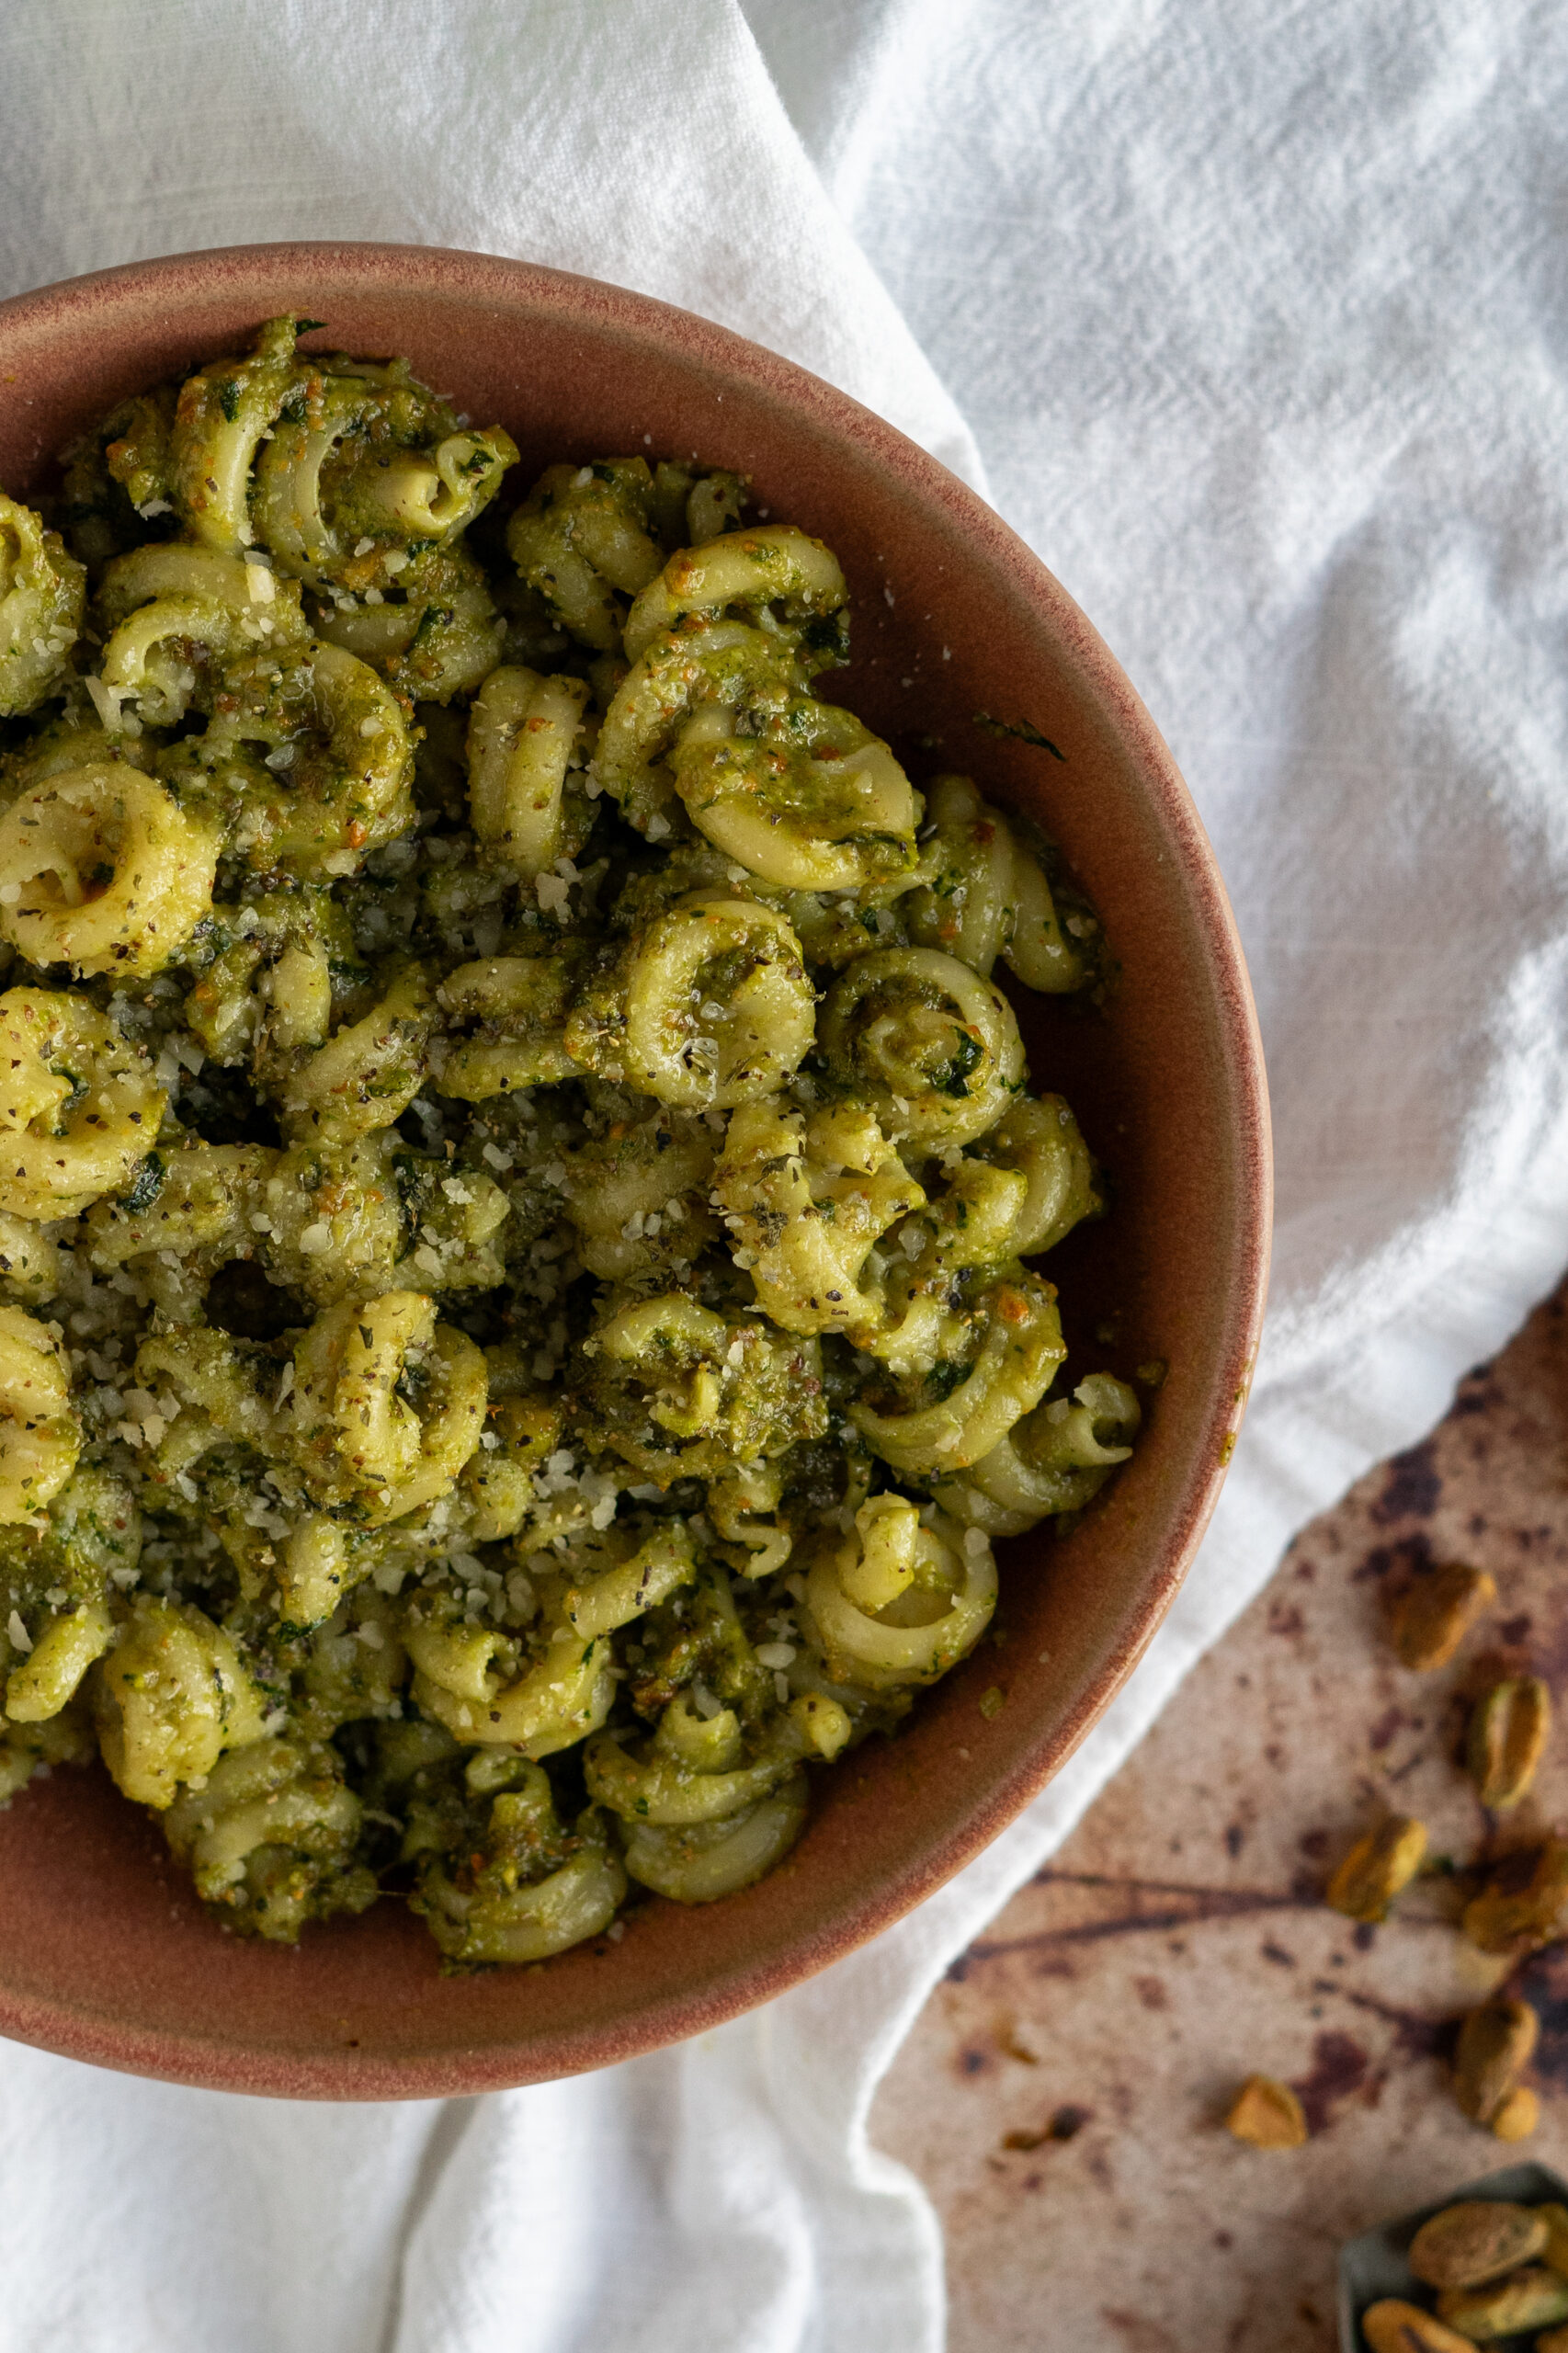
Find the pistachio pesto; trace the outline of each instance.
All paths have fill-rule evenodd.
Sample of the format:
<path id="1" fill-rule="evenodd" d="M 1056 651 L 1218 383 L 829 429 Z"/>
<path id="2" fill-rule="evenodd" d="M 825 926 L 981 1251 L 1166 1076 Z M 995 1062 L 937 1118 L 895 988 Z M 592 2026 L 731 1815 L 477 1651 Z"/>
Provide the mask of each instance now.
<path id="1" fill-rule="evenodd" d="M 475 426 L 403 363 L 307 351 L 283 317 L 252 348 L 127 400 L 67 454 L 57 511 L 0 506 L 0 1798 L 45 1768 L 99 1756 L 128 1800 L 153 1811 L 202 1899 L 236 1930 L 291 1941 L 305 1922 L 403 1896 L 453 1967 L 538 1961 L 610 1928 L 630 1891 L 707 1903 L 767 1872 L 801 1834 L 812 1774 L 899 1719 L 985 1631 L 998 1591 L 992 1541 L 1083 1506 L 1131 1448 L 1139 1407 L 1109 1372 L 1070 1375 L 1045 1254 L 1103 1204 L 1093 1159 L 1065 1101 L 1033 1090 L 1001 968 L 1023 989 L 1071 995 L 1095 979 L 1096 926 L 1017 824 L 956 775 L 915 786 L 889 745 L 818 688 L 848 654 L 847 588 L 832 551 L 791 524 L 747 517 L 745 480 L 694 461 L 563 458 L 526 488 L 506 431 Z"/>

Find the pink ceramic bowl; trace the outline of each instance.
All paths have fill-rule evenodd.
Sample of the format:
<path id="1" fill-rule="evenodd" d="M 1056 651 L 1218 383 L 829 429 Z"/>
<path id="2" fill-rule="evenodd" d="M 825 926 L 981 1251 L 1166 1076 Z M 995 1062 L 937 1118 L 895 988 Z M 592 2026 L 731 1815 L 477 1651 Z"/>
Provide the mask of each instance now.
<path id="1" fill-rule="evenodd" d="M 432 2097 L 546 2079 L 616 2061 L 715 2025 L 796 1984 L 891 1925 L 979 1852 L 1054 1775 L 1122 1683 L 1168 1607 L 1214 1506 L 1246 1392 L 1266 1289 L 1271 1167 L 1264 1073 L 1247 978 L 1223 888 L 1192 804 L 1159 733 L 1091 624 L 1037 559 L 973 494 L 894 430 L 819 380 L 711 324 L 621 290 L 532 266 L 463 253 L 379 245 L 292 244 L 204 252 L 89 277 L 0 304 L 0 483 L 16 494 L 44 485 L 61 447 L 126 393 L 245 342 L 256 322 L 287 310 L 327 321 L 324 347 L 402 355 L 479 421 L 504 423 L 522 449 L 522 479 L 562 457 L 691 452 L 752 475 L 757 502 L 832 544 L 853 590 L 854 665 L 832 686 L 924 776 L 966 769 L 1056 838 L 1102 917 L 1121 972 L 1107 1017 L 1084 1018 L 1019 993 L 1035 1083 L 1064 1092 L 1115 1180 L 1114 1213 L 1052 1257 L 1079 1369 L 1169 1364 L 1133 1461 L 1064 1541 L 1040 1533 L 1003 1547 L 998 1635 L 921 1702 L 907 1729 L 817 1778 L 809 1832 L 785 1866 L 755 1888 L 700 1910 L 653 1901 L 630 1916 L 622 1940 L 579 1949 L 541 1969 L 443 1978 L 425 1927 L 396 1902 L 306 1935 L 297 1954 L 235 1939 L 206 1916 L 165 1854 L 162 1836 L 97 1771 L 61 1770 L 0 1815 L 0 2031 L 48 2049 L 130 2071 L 252 2093 L 335 2097 Z M 976 712 L 1041 729 L 1063 757 L 978 729 Z"/>

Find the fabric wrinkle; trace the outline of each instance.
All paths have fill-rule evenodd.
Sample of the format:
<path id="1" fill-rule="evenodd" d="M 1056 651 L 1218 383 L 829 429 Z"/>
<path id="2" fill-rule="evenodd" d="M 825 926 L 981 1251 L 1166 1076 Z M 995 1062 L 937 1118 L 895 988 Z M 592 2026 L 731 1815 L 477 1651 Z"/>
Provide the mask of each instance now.
<path id="1" fill-rule="evenodd" d="M 875 2088 L 941 1972 L 1070 1832 L 1187 1672 L 1259 1591 L 1293 1532 L 1372 1464 L 1423 1435 L 1466 1368 L 1501 1345 L 1568 1259 L 1568 822 L 1564 818 L 1568 382 L 1558 239 L 1568 25 L 1538 1 L 1278 10 L 1206 0 L 887 0 L 848 10 L 829 0 L 528 0 L 502 17 L 478 0 L 389 0 L 372 19 L 343 0 L 17 0 L 0 26 L 0 284 L 6 292 L 150 254 L 272 238 L 358 237 L 478 247 L 605 277 L 708 314 L 831 379 L 982 487 L 1086 609 L 1166 733 L 1212 837 L 1253 969 L 1276 1107 L 1280 1210 L 1273 1298 L 1244 1436 L 1202 1552 L 1141 1666 L 1051 1787 L 966 1870 L 881 1938 L 749 2018 L 600 2075 L 466 2102 L 319 2109 L 179 2090 L 0 2045 L 0 2241 L 16 2353 L 205 2353 L 218 2336 L 233 2353 L 643 2353 L 699 2338 L 758 2353 L 939 2352 L 940 2234 L 925 2190 L 869 2138 Z"/>

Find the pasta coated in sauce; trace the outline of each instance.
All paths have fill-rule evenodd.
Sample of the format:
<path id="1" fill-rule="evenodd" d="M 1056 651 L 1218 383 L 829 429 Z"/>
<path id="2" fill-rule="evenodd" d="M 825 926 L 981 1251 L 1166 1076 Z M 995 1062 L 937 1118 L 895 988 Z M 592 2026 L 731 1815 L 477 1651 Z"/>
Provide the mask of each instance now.
<path id="1" fill-rule="evenodd" d="M 1083 1507 L 1134 1443 L 1138 1403 L 1108 1371 L 1067 1378 L 1054 1289 L 1034 1262 L 1102 1204 L 1091 1154 L 1062 1097 L 1031 1092 L 1015 1010 L 999 981 L 1059 994 L 1093 980 L 1095 926 L 1018 826 L 960 776 L 916 787 L 892 749 L 817 689 L 847 654 L 848 586 L 831 550 L 786 520 L 748 523 L 740 475 L 642 457 L 553 464 L 525 488 L 508 434 L 462 419 L 403 364 L 303 351 L 296 321 L 275 319 L 244 354 L 126 401 L 67 456 L 58 514 L 0 504 L 0 1800 L 41 1768 L 99 1755 L 126 1797 L 153 1811 L 206 1904 L 268 1939 L 401 1892 L 453 1967 L 536 1961 L 609 1928 L 631 1888 L 702 1904 L 760 1878 L 801 1836 L 814 1773 L 898 1719 L 985 1633 L 998 1597 L 992 1540 Z"/>

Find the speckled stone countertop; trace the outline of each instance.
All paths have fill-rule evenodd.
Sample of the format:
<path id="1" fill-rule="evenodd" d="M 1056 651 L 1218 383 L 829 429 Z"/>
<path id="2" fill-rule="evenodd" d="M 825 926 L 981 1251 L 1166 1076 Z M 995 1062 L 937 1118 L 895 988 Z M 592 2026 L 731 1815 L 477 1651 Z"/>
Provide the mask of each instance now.
<path id="1" fill-rule="evenodd" d="M 1384 1927 L 1355 1927 L 1322 1905 L 1326 1870 L 1362 1829 L 1390 1809 L 1425 1819 L 1434 1854 L 1460 1864 L 1568 1820 L 1568 1724 L 1558 1722 L 1532 1796 L 1497 1830 L 1458 1767 L 1468 1700 L 1502 1669 L 1543 1676 L 1562 1707 L 1568 1660 L 1568 1284 L 1492 1363 L 1470 1375 L 1430 1438 L 1372 1472 L 1296 1540 L 1266 1591 L 1194 1674 L 1068 1843 L 956 1964 L 928 2004 L 878 2098 L 872 2136 L 926 2180 L 948 2232 L 952 2352 L 1322 2353 L 1334 2344 L 1334 2267 L 1338 2242 L 1517 2156 L 1568 2160 L 1568 1943 L 1510 1969 L 1467 1946 L 1453 1927 L 1463 1883 L 1437 1875 L 1416 1882 Z M 1510 2150 L 1460 2116 L 1447 2086 L 1446 2055 L 1458 2018 L 1504 1981 L 1541 2011 L 1540 2128 Z M 1459 1557 L 1492 1572 L 1499 1599 L 1446 1669 L 1424 1677 L 1401 1668 L 1383 1631 L 1386 1604 L 1424 1563 Z M 1312 2129 L 1304 2148 L 1264 2154 L 1236 2143 L 1222 2128 L 1229 2097 L 1254 2070 L 1292 2082 Z"/>

